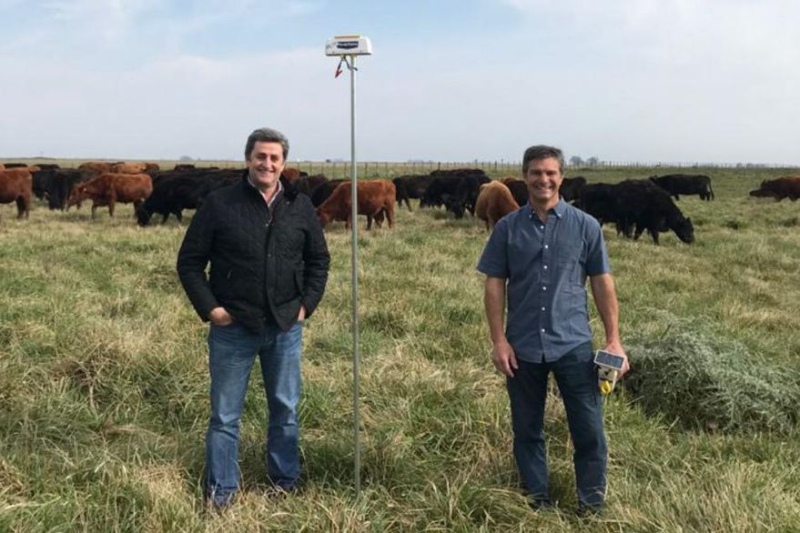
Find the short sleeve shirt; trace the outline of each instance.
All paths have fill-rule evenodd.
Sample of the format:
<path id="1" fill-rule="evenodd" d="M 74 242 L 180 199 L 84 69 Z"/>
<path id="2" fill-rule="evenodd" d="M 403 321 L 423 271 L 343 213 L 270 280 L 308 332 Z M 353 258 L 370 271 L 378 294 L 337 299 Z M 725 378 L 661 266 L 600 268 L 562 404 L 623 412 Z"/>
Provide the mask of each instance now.
<path id="1" fill-rule="evenodd" d="M 507 308 L 506 337 L 520 360 L 537 363 L 554 361 L 578 346 L 592 340 L 589 319 L 586 283 L 586 277 L 610 272 L 608 255 L 600 225 L 596 219 L 560 199 L 555 207 L 548 212 L 547 221 L 541 221 L 529 204 L 501 219 L 492 232 L 477 266 L 478 271 L 488 276 L 506 279 Z"/>

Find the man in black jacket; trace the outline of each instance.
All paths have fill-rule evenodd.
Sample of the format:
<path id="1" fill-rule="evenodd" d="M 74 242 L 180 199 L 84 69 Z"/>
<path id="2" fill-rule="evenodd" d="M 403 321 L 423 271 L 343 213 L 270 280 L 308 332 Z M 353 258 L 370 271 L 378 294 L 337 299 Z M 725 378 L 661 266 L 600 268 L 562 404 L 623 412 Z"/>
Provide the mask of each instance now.
<path id="1" fill-rule="evenodd" d="M 208 337 L 211 384 L 211 416 L 206 438 L 206 468 L 205 495 L 208 502 L 218 508 L 229 504 L 239 485 L 238 440 L 241 413 L 250 372 L 258 353 L 260 360 L 269 412 L 266 461 L 270 481 L 285 492 L 295 489 L 300 473 L 297 409 L 301 387 L 300 365 L 303 321 L 310 317 L 322 298 L 327 280 L 330 258 L 322 229 L 309 198 L 301 194 L 287 181 L 281 178 L 290 145 L 285 136 L 276 130 L 261 127 L 248 137 L 245 149 L 246 170 L 240 182 L 209 194 L 191 221 L 178 255 L 177 270 L 186 294 L 200 318 L 211 323 Z"/>

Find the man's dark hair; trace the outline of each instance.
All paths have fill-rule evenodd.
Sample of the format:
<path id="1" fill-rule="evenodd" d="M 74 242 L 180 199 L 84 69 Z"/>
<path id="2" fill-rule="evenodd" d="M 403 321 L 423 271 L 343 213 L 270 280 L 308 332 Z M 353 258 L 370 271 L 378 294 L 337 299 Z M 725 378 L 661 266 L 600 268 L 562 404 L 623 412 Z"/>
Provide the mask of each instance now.
<path id="1" fill-rule="evenodd" d="M 253 131 L 249 136 L 246 143 L 245 152 L 245 157 L 248 161 L 254 148 L 256 142 L 271 142 L 280 143 L 282 148 L 284 162 L 287 159 L 289 151 L 289 141 L 282 133 L 274 129 L 268 128 L 260 128 Z"/>
<path id="2" fill-rule="evenodd" d="M 545 145 L 535 145 L 526 149 L 524 153 L 522 165 L 522 172 L 524 176 L 527 172 L 528 168 L 531 161 L 553 158 L 558 160 L 560 172 L 563 176 L 565 164 L 563 153 L 559 148 Z"/>

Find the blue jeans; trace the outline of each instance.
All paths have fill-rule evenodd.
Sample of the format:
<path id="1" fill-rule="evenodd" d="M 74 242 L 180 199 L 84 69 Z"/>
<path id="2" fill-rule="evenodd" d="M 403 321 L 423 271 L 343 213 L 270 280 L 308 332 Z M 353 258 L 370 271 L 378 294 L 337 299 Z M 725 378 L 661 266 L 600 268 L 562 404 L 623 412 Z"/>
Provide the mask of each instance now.
<path id="1" fill-rule="evenodd" d="M 604 504 L 606 488 L 607 448 L 603 427 L 602 408 L 602 398 L 599 391 L 591 344 L 587 343 L 573 350 L 554 362 L 534 363 L 520 361 L 514 378 L 507 378 L 507 389 L 510 401 L 514 436 L 514 455 L 523 484 L 532 499 L 548 501 L 548 471 L 543 427 L 548 374 L 553 371 L 565 406 L 569 429 L 574 449 L 573 457 L 579 507 L 601 508 Z"/>
<path id="2" fill-rule="evenodd" d="M 300 475 L 298 419 L 297 408 L 301 391 L 301 376 L 300 365 L 302 342 L 302 323 L 297 323 L 285 333 L 276 325 L 268 325 L 264 334 L 258 335 L 237 323 L 222 327 L 211 325 L 208 337 L 211 384 L 211 415 L 206 438 L 206 496 L 217 504 L 226 505 L 239 486 L 238 443 L 241 415 L 250 373 L 255 360 L 255 354 L 259 355 L 269 413 L 266 458 L 268 475 L 272 483 L 285 490 L 292 490 Z"/>

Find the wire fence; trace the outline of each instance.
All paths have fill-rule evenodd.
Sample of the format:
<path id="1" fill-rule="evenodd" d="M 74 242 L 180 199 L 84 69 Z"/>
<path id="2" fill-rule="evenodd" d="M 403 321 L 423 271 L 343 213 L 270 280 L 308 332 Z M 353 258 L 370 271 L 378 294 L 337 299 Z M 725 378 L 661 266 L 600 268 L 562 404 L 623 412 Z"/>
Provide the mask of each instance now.
<path id="1" fill-rule="evenodd" d="M 423 161 L 411 161 L 409 162 L 359 162 L 356 167 L 358 178 L 390 178 L 403 175 L 419 175 L 428 174 L 433 171 L 466 168 L 474 168 L 483 170 L 492 176 L 500 176 L 505 175 L 517 177 L 521 174 L 521 162 L 501 161 L 441 162 Z M 638 168 L 647 169 L 745 169 L 749 168 L 794 169 L 800 168 L 796 165 L 774 164 L 694 162 L 643 162 L 639 161 L 617 162 L 601 161 L 594 164 L 566 165 L 569 171 L 593 171 L 617 168 L 634 169 Z M 322 174 L 330 178 L 350 178 L 350 162 L 338 161 L 315 162 L 309 161 L 289 162 L 289 166 L 296 167 L 310 175 Z"/>

